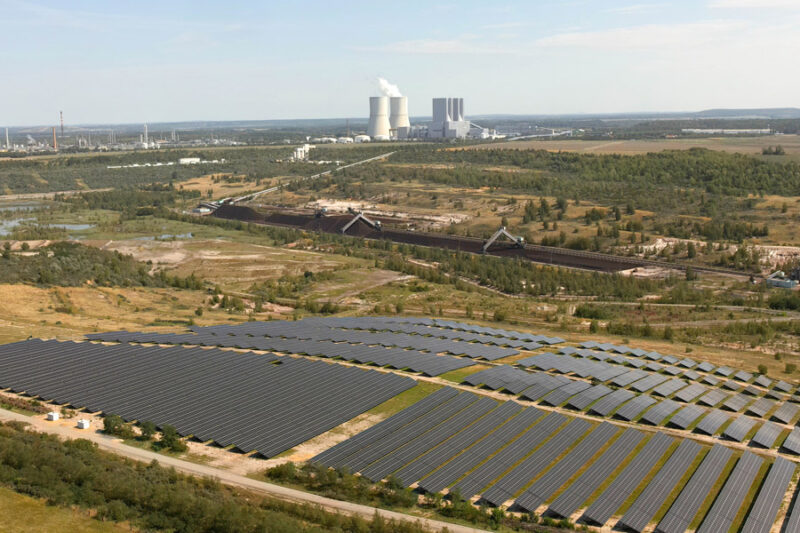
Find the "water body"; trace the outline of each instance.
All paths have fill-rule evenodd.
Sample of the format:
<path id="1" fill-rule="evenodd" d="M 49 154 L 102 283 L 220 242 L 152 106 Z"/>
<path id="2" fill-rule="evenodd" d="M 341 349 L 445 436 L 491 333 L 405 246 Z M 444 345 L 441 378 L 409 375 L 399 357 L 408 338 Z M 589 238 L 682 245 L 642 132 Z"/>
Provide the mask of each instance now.
<path id="1" fill-rule="evenodd" d="M 5 220 L 0 220 L 0 236 L 7 236 L 12 232 L 14 228 L 18 226 L 23 222 L 30 219 L 19 218 L 15 219 Z"/>
<path id="2" fill-rule="evenodd" d="M 96 227 L 92 224 L 65 224 L 46 224 L 46 226 L 63 229 L 71 231 L 81 231 L 90 229 Z"/>
<path id="3" fill-rule="evenodd" d="M 163 240 L 171 240 L 192 239 L 193 235 L 190 231 L 189 233 L 179 234 L 163 234 L 159 236 L 144 236 L 135 238 L 135 240 L 144 240 L 148 241 Z"/>

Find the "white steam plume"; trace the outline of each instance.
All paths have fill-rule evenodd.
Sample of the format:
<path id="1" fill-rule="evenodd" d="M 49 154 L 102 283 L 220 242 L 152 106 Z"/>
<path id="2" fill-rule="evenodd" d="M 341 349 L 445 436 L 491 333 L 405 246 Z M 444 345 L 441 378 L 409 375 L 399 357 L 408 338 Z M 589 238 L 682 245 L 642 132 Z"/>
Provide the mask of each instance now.
<path id="1" fill-rule="evenodd" d="M 392 84 L 383 78 L 378 78 L 378 82 L 380 90 L 383 96 L 393 97 L 397 97 L 402 96 L 398 86 Z"/>

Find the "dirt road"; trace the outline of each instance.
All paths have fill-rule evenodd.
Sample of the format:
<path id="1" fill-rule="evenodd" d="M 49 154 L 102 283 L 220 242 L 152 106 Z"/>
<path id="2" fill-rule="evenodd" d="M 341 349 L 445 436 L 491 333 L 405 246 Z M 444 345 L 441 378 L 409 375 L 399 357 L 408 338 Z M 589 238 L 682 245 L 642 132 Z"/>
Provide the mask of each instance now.
<path id="1" fill-rule="evenodd" d="M 38 431 L 56 434 L 65 438 L 83 438 L 97 443 L 100 448 L 135 460 L 149 463 L 155 459 L 161 464 L 191 475 L 214 478 L 225 484 L 249 490 L 286 501 L 318 505 L 330 511 L 351 515 L 359 515 L 370 520 L 377 513 L 387 519 L 418 522 L 424 527 L 432 531 L 440 531 L 445 528 L 454 533 L 485 533 L 484 530 L 433 520 L 427 519 L 353 503 L 336 500 L 260 481 L 215 468 L 178 459 L 127 445 L 118 439 L 109 437 L 95 430 L 80 430 L 36 417 L 31 417 L 0 409 L 0 420 L 7 421 L 15 420 L 25 422 Z"/>

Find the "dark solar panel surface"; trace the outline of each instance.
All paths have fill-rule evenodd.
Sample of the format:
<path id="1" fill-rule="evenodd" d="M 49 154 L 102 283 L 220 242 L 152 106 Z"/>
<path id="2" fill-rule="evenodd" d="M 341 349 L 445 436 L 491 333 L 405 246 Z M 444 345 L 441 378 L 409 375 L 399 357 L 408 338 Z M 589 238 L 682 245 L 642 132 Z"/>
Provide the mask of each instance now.
<path id="1" fill-rule="evenodd" d="M 672 400 L 667 399 L 660 402 L 655 406 L 650 409 L 642 416 L 641 421 L 655 425 L 659 425 L 671 414 L 680 408 L 680 404 Z"/>
<path id="2" fill-rule="evenodd" d="M 384 437 L 371 445 L 358 451 L 358 453 L 344 460 L 343 465 L 347 467 L 352 471 L 359 471 L 375 461 L 437 426 L 476 401 L 478 397 L 471 393 L 464 392 L 438 406 L 424 415 Z"/>
<path id="3" fill-rule="evenodd" d="M 361 470 L 361 474 L 372 481 L 377 481 L 394 472 L 471 424 L 491 410 L 497 407 L 497 402 L 491 398 L 482 397 L 447 420 L 425 433 L 397 448 L 388 450 L 389 452 L 380 459 Z"/>
<path id="4" fill-rule="evenodd" d="M 790 452 L 795 454 L 800 455 L 800 428 L 794 427 L 783 443 L 781 447 Z"/>
<path id="5" fill-rule="evenodd" d="M 782 430 L 782 427 L 772 422 L 765 422 L 759 429 L 754 436 L 750 444 L 756 444 L 765 448 L 770 448 L 774 445 Z"/>
<path id="6" fill-rule="evenodd" d="M 738 442 L 742 442 L 750 431 L 755 426 L 756 421 L 746 416 L 739 416 L 723 431 L 723 435 Z"/>
<path id="7" fill-rule="evenodd" d="M 666 503 L 666 499 L 686 472 L 696 457 L 702 449 L 700 445 L 689 439 L 683 441 L 659 471 L 647 485 L 619 522 L 630 529 L 641 532 L 652 519 L 660 508 Z"/>
<path id="8" fill-rule="evenodd" d="M 706 410 L 696 405 L 687 405 L 679 410 L 678 412 L 673 415 L 669 422 L 670 425 L 677 427 L 681 429 L 685 429 L 706 412 Z"/>
<path id="9" fill-rule="evenodd" d="M 481 490 L 523 458 L 534 448 L 557 433 L 559 428 L 568 418 L 558 413 L 551 413 L 529 430 L 469 474 L 454 486 L 465 498 L 469 498 L 481 492 Z"/>
<path id="10" fill-rule="evenodd" d="M 646 395 L 638 396 L 625 404 L 616 411 L 615 416 L 629 421 L 634 419 L 646 409 L 656 403 L 656 400 Z"/>
<path id="11" fill-rule="evenodd" d="M 674 393 L 687 386 L 686 382 L 682 380 L 673 378 L 661 384 L 651 391 L 651 394 L 665 397 L 670 395 Z"/>
<path id="12" fill-rule="evenodd" d="M 444 387 L 430 394 L 407 408 L 387 419 L 328 449 L 314 457 L 311 461 L 334 467 L 341 467 L 345 459 L 354 454 L 359 450 L 368 446 L 399 428 L 417 419 L 446 401 L 450 400 L 458 394 L 458 390 L 448 387 Z"/>
<path id="13" fill-rule="evenodd" d="M 168 348 L 47 341 L 28 341 L 0 346 L 0 380 L 4 386 L 60 403 L 121 415 L 125 420 L 149 420 L 158 425 L 171 424 L 183 435 L 192 435 L 203 441 L 212 440 L 223 446 L 233 445 L 244 451 L 256 450 L 266 456 L 273 456 L 332 428 L 416 385 L 413 380 L 400 376 L 304 359 L 206 349 L 174 347 Z"/>
<path id="14" fill-rule="evenodd" d="M 551 466 L 555 459 L 582 437 L 591 426 L 586 420 L 578 419 L 573 419 L 570 423 L 504 475 L 498 479 L 484 492 L 482 499 L 490 504 L 498 506 L 510 498 L 544 470 Z M 589 436 L 582 440 L 576 449 L 580 449 L 594 433 L 593 431 Z M 519 497 L 516 504 L 520 504 Z M 561 460 L 556 465 L 561 464 Z"/>
<path id="15" fill-rule="evenodd" d="M 451 485 L 477 466 L 512 442 L 518 441 L 522 433 L 543 416 L 542 412 L 534 408 L 527 408 L 484 438 L 420 481 L 419 487 L 428 492 L 439 492 Z"/>
<path id="16" fill-rule="evenodd" d="M 728 414 L 717 409 L 713 409 L 709 414 L 704 417 L 696 426 L 697 431 L 710 435 L 715 434 L 719 429 L 730 417 Z"/>
<path id="17" fill-rule="evenodd" d="M 629 391 L 622 389 L 618 389 L 597 401 L 590 409 L 590 411 L 603 416 L 607 416 L 615 409 L 625 402 L 633 398 L 635 395 Z"/>
<path id="18" fill-rule="evenodd" d="M 732 523 L 753 483 L 763 462 L 761 458 L 751 453 L 746 451 L 737 463 L 735 467 L 697 531 L 701 533 L 717 533 L 730 530 Z"/>
<path id="19" fill-rule="evenodd" d="M 659 533 L 682 533 L 687 530 L 697 514 L 703 502 L 719 478 L 733 454 L 732 450 L 721 445 L 715 444 L 682 490 L 668 511 L 658 525 L 655 531 Z"/>
<path id="20" fill-rule="evenodd" d="M 771 467 L 741 530 L 742 533 L 769 533 L 775 521 L 782 502 L 797 466 L 792 462 L 778 456 Z"/>
<path id="21" fill-rule="evenodd" d="M 521 406 L 515 402 L 510 401 L 505 403 L 462 431 L 408 464 L 393 475 L 407 486 L 411 485 L 486 436 L 502 424 L 522 410 Z"/>
<path id="22" fill-rule="evenodd" d="M 617 434 L 618 428 L 611 424 L 604 422 L 594 429 L 561 460 L 551 468 L 520 495 L 516 499 L 516 505 L 531 512 L 546 501 L 575 474 L 588 463 L 591 458 Z M 542 468 L 548 465 L 542 461 Z"/>
<path id="23" fill-rule="evenodd" d="M 611 445 L 587 470 L 560 495 L 553 501 L 548 510 L 553 513 L 563 517 L 568 517 L 578 509 L 608 478 L 644 438 L 644 434 L 634 429 L 629 428 L 616 440 Z"/>
<path id="24" fill-rule="evenodd" d="M 662 433 L 656 433 L 607 488 L 600 495 L 584 513 L 583 517 L 588 520 L 601 525 L 606 523 L 630 496 L 648 474 L 664 455 L 675 440 Z"/>

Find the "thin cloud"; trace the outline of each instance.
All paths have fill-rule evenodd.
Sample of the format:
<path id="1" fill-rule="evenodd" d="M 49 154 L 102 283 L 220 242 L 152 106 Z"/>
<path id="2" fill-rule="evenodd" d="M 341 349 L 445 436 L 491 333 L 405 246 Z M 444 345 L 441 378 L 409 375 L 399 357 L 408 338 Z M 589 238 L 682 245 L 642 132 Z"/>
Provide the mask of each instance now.
<path id="1" fill-rule="evenodd" d="M 375 51 L 408 54 L 416 54 L 429 55 L 440 54 L 444 55 L 451 54 L 508 54 L 513 52 L 509 49 L 491 46 L 484 42 L 473 38 L 456 38 L 452 39 L 421 39 L 400 41 L 372 47 L 354 47 L 355 50 L 364 51 Z"/>
<path id="2" fill-rule="evenodd" d="M 722 20 L 697 23 L 689 23 L 666 25 L 653 24 L 592 31 L 562 33 L 538 39 L 535 43 L 536 46 L 549 48 L 566 47 L 579 48 L 636 49 L 695 46 L 711 42 L 717 42 L 721 39 L 735 37 L 735 32 L 741 30 L 746 26 L 745 22 L 733 20 Z"/>
<path id="3" fill-rule="evenodd" d="M 800 1 L 796 0 L 712 0 L 708 6 L 712 8 L 735 9 L 800 9 Z"/>
<path id="4" fill-rule="evenodd" d="M 605 12 L 622 15 L 631 15 L 649 13 L 659 10 L 667 5 L 663 3 L 640 3 L 638 4 L 633 4 L 609 9 Z"/>

